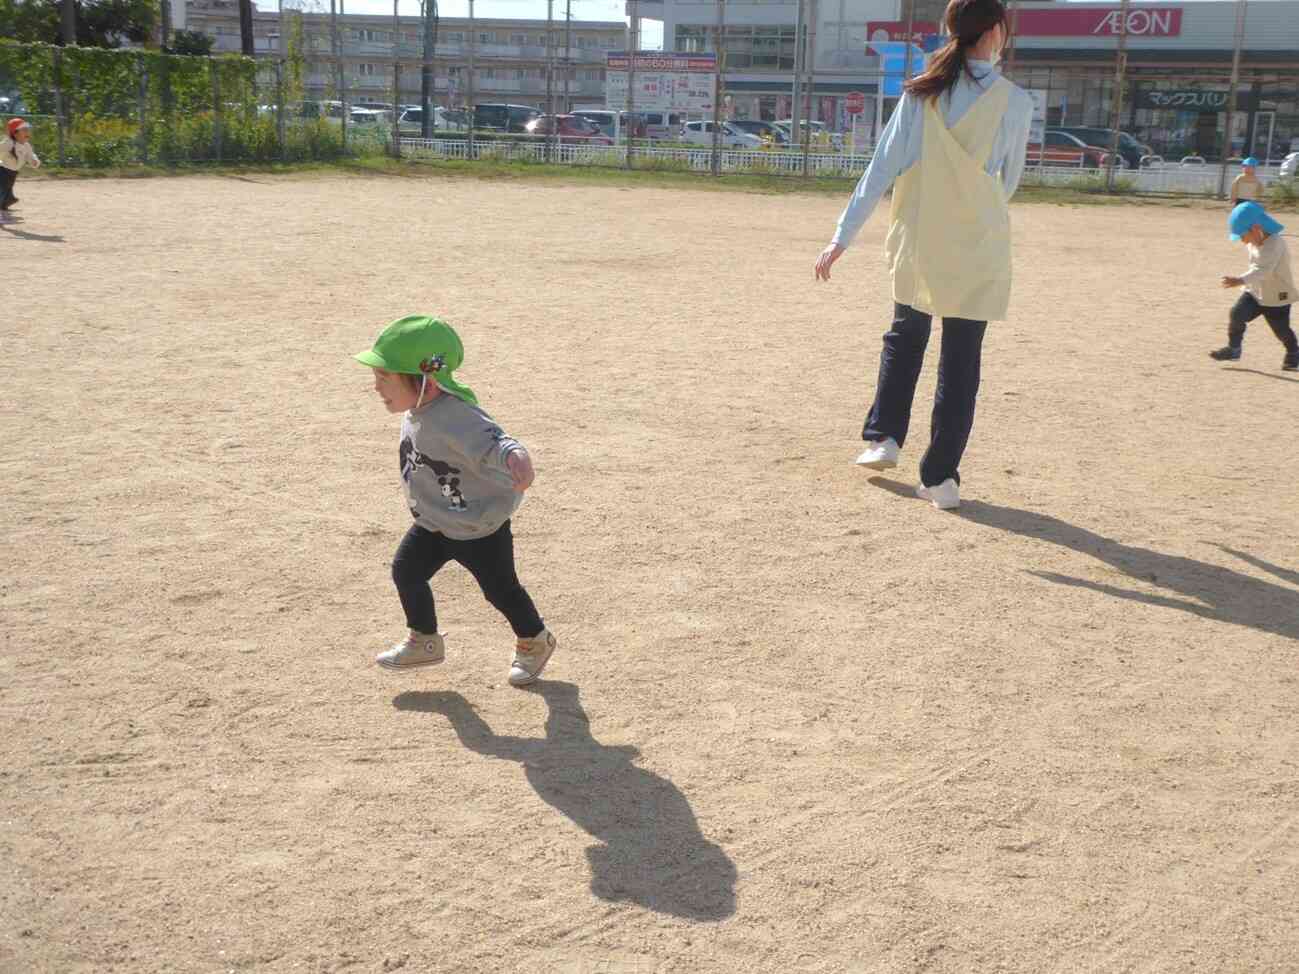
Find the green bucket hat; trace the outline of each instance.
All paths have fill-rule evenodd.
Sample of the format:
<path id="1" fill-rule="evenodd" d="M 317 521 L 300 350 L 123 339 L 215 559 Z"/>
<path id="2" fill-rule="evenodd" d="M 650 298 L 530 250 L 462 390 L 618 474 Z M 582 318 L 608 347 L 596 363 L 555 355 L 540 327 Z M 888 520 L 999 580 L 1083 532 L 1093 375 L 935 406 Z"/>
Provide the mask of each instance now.
<path id="1" fill-rule="evenodd" d="M 463 362 L 464 351 L 460 338 L 447 323 L 426 315 L 410 315 L 392 322 L 381 333 L 371 349 L 355 355 L 355 359 L 363 364 L 390 372 L 423 376 L 433 381 L 445 391 L 471 404 L 477 404 L 477 399 L 472 390 L 456 381 L 452 374 Z"/>

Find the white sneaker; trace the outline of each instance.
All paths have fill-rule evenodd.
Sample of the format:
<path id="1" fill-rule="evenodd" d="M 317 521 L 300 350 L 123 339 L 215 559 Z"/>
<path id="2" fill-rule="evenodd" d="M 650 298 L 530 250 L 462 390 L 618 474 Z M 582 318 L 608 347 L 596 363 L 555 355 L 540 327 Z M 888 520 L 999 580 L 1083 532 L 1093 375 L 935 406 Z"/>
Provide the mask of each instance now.
<path id="1" fill-rule="evenodd" d="M 539 635 L 530 639 L 519 639 L 516 648 L 508 678 L 510 684 L 517 687 L 529 685 L 537 681 L 557 646 L 557 639 L 548 629 L 544 629 Z"/>
<path id="2" fill-rule="evenodd" d="M 880 441 L 874 442 L 862 453 L 857 457 L 855 464 L 878 470 L 896 468 L 900 449 L 896 441 L 890 437 Z"/>
<path id="3" fill-rule="evenodd" d="M 922 484 L 917 486 L 916 494 L 919 498 L 930 501 L 937 509 L 944 510 L 956 509 L 960 506 L 959 487 L 954 479 L 950 478 L 939 484 L 928 488 Z"/>
<path id="4" fill-rule="evenodd" d="M 403 642 L 376 656 L 375 662 L 382 667 L 393 670 L 407 670 L 440 663 L 445 660 L 445 643 L 442 634 L 425 634 L 412 631 Z"/>

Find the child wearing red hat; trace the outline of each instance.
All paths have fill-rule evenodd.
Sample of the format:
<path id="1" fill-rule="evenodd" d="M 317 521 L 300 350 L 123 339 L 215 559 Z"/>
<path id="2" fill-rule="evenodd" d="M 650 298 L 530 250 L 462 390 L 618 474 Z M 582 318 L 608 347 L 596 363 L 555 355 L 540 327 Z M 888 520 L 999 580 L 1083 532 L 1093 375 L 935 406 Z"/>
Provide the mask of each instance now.
<path id="1" fill-rule="evenodd" d="M 11 222 L 10 208 L 19 200 L 12 192 L 19 171 L 27 164 L 37 169 L 41 164 L 30 143 L 31 125 L 21 118 L 12 118 L 6 124 L 6 136 L 0 143 L 0 223 Z"/>

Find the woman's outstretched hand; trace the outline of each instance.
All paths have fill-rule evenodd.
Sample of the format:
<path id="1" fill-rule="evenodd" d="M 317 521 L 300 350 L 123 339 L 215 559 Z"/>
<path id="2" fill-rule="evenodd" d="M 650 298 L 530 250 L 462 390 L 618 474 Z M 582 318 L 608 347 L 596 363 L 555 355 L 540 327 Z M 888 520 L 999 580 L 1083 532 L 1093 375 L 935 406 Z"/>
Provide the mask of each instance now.
<path id="1" fill-rule="evenodd" d="M 815 279 L 829 281 L 831 277 L 831 268 L 844 252 L 844 247 L 832 243 L 821 253 L 816 262 L 815 269 Z"/>

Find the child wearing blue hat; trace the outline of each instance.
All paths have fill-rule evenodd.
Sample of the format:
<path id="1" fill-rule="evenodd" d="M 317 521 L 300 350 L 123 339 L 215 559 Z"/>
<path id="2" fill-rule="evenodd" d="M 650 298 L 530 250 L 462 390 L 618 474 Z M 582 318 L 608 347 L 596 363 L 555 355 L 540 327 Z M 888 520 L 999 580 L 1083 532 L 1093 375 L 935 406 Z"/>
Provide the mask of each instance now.
<path id="1" fill-rule="evenodd" d="M 1243 202 L 1261 200 L 1265 194 L 1265 183 L 1256 175 L 1256 169 L 1259 163 L 1257 159 L 1251 156 L 1242 161 L 1242 174 L 1235 179 L 1232 184 L 1230 198 L 1233 207 Z"/>
<path id="2" fill-rule="evenodd" d="M 1246 244 L 1250 258 L 1250 268 L 1243 276 L 1224 276 L 1221 283 L 1224 288 L 1242 287 L 1246 289 L 1230 311 L 1228 345 L 1209 353 L 1211 358 L 1220 361 L 1239 360 L 1247 323 L 1262 315 L 1286 349 L 1282 370 L 1299 372 L 1299 344 L 1290 322 L 1290 307 L 1299 296 L 1296 292 L 1288 246 L 1280 233 L 1284 228 L 1257 203 L 1251 201 L 1238 204 L 1229 215 L 1230 238 Z"/>

